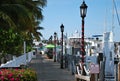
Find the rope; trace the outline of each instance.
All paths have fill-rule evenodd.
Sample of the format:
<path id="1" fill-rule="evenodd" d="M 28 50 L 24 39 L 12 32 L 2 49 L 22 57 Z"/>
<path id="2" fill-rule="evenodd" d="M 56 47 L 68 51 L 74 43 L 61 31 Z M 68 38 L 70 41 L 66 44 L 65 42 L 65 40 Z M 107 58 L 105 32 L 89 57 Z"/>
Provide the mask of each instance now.
<path id="1" fill-rule="evenodd" d="M 113 0 L 114 5 L 117 17 L 119 25 L 120 27 L 120 21 L 117 9 L 116 5 L 115 0 Z"/>

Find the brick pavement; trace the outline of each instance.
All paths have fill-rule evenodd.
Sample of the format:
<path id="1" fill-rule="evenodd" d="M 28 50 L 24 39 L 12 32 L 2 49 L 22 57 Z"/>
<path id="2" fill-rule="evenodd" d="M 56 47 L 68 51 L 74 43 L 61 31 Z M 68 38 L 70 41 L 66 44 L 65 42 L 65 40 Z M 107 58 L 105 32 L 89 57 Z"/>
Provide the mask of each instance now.
<path id="1" fill-rule="evenodd" d="M 47 55 L 43 55 L 37 54 L 36 58 L 32 59 L 32 60 L 29 66 L 34 69 L 36 70 L 37 74 L 38 81 L 75 81 L 75 76 L 71 74 L 71 72 L 66 69 L 60 69 L 60 63 L 56 62 L 52 62 L 54 61 L 51 59 L 49 59 L 45 56 Z"/>

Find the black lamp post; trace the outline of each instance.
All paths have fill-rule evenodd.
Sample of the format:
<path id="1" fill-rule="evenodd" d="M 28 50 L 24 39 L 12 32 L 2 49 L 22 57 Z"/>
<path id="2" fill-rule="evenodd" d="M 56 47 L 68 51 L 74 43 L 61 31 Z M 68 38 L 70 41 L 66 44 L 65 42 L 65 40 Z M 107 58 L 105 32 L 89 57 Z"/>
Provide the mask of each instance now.
<path id="1" fill-rule="evenodd" d="M 63 69 L 63 34 L 64 30 L 64 26 L 63 23 L 60 27 L 61 31 L 61 35 L 62 39 L 61 46 L 62 47 L 61 52 L 62 53 L 61 56 L 61 64 L 60 68 Z"/>
<path id="2" fill-rule="evenodd" d="M 82 33 L 80 34 L 82 34 L 81 47 L 82 58 L 82 62 L 84 65 L 84 58 L 85 54 L 84 41 L 84 18 L 86 17 L 87 9 L 88 6 L 86 5 L 84 0 L 83 1 L 83 2 L 80 7 L 80 12 L 82 20 Z M 85 73 L 84 71 L 83 74 Z"/>
<path id="3" fill-rule="evenodd" d="M 54 53 L 54 62 L 56 62 L 56 38 L 57 34 L 58 33 L 54 32 L 54 46 L 55 44 Z"/>

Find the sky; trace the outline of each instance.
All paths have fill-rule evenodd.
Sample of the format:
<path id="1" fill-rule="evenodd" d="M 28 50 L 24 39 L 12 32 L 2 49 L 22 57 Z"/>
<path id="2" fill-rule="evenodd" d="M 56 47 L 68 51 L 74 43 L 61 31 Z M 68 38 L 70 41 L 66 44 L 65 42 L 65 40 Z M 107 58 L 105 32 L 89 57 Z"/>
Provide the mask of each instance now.
<path id="1" fill-rule="evenodd" d="M 80 14 L 80 5 L 82 4 L 83 0 L 47 0 L 47 4 L 46 7 L 44 7 L 42 12 L 44 16 L 44 18 L 40 25 L 40 26 L 44 27 L 44 30 L 40 30 L 40 31 L 45 39 L 49 39 L 49 37 L 54 35 L 54 32 L 57 32 L 59 39 L 61 36 L 60 25 L 63 24 L 64 26 L 64 34 L 68 33 L 67 34 L 68 37 L 72 35 L 76 30 L 81 34 L 81 19 L 82 21 Z M 87 13 L 85 19 L 85 37 L 92 37 L 92 35 L 101 35 L 106 31 L 111 31 L 113 27 L 114 35 L 114 40 L 116 41 L 120 41 L 120 35 L 119 37 L 120 31 L 120 26 L 118 22 L 116 13 L 114 12 L 113 14 L 113 0 L 85 0 L 85 4 L 86 3 L 88 7 L 87 9 Z M 117 8 L 119 19 L 120 17 L 120 0 L 115 0 Z"/>

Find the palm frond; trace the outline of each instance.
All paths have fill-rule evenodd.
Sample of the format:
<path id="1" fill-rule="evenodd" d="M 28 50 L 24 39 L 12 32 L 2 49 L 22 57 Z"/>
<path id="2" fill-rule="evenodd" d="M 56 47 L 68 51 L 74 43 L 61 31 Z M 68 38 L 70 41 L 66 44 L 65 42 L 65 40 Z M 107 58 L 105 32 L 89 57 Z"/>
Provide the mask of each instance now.
<path id="1" fill-rule="evenodd" d="M 0 19 L 2 19 L 6 21 L 7 23 L 8 21 L 9 26 L 12 27 L 16 27 L 16 26 L 13 20 L 6 14 L 4 12 L 0 11 Z"/>
<path id="2" fill-rule="evenodd" d="M 28 26 L 33 26 L 33 23 L 30 21 L 32 21 L 30 16 L 29 15 L 28 11 L 23 5 L 17 4 L 5 4 L 1 6 L 0 9 L 2 11 L 8 15 L 15 23 L 17 26 L 18 27 L 21 29 L 25 30 L 26 29 L 30 27 Z M 20 28 L 21 27 L 23 28 Z"/>

